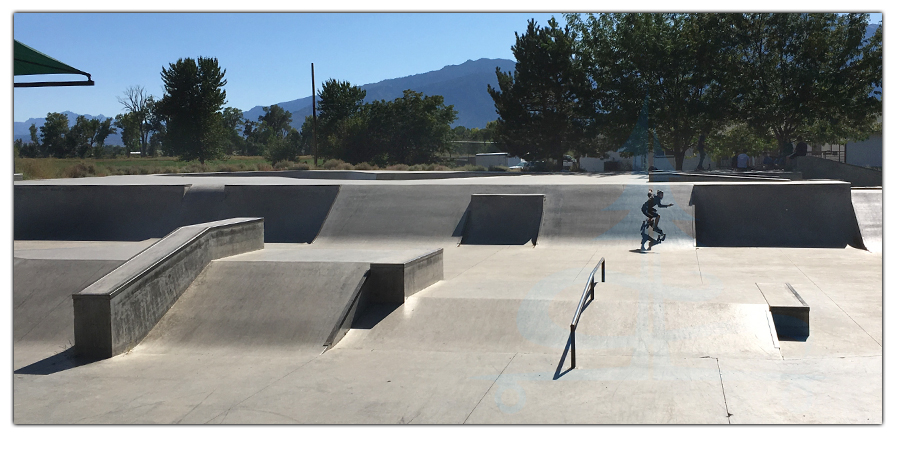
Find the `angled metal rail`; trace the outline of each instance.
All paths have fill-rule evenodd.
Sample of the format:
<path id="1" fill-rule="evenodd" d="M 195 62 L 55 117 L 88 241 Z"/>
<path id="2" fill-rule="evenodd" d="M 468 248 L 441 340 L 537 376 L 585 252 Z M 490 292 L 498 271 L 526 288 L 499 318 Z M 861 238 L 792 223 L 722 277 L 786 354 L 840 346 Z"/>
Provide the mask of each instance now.
<path id="1" fill-rule="evenodd" d="M 601 282 L 605 282 L 605 258 L 601 258 L 590 274 L 586 285 L 582 294 L 572 321 L 570 327 L 571 361 L 571 369 L 575 369 L 576 363 L 575 338 L 576 329 L 586 302 L 589 296 L 592 301 L 595 297 L 594 288 L 597 283 L 595 281 L 595 274 L 599 268 L 601 271 Z"/>

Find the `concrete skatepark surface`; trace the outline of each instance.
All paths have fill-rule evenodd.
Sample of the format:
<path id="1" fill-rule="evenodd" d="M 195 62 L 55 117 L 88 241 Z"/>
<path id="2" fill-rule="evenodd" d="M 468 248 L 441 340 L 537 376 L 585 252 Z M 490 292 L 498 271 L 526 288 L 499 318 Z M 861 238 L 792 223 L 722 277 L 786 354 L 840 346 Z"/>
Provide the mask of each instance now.
<path id="1" fill-rule="evenodd" d="M 882 423 L 882 254 L 849 246 L 753 247 L 694 246 L 699 234 L 690 183 L 650 183 L 636 174 L 618 177 L 560 176 L 397 181 L 333 180 L 291 180 L 301 187 L 338 186 L 312 243 L 270 241 L 268 217 L 265 249 L 213 261 L 144 341 L 128 353 L 100 361 L 79 361 L 67 356 L 65 291 L 75 292 L 152 243 L 152 235 L 132 242 L 36 241 L 17 238 L 14 251 L 14 423 L 490 423 Z M 339 342 L 325 352 L 321 343 L 326 321 L 359 280 L 363 268 L 358 262 L 403 258 L 437 246 L 444 249 L 444 279 L 397 304 L 370 304 Z M 537 243 L 472 245 L 462 242 L 472 194 L 544 196 Z M 810 335 L 806 341 L 781 341 L 774 335 L 760 283 L 791 283 L 810 307 Z M 639 252 L 640 207 L 649 188 L 662 189 L 675 207 L 661 210 L 667 240 L 649 252 Z M 568 370 L 568 325 L 589 271 L 602 256 L 607 260 L 606 282 L 596 286 L 597 298 L 587 305 L 578 328 L 578 367 Z M 120 177 L 135 185 L 179 181 L 190 177 Z M 98 185 L 118 187 L 123 180 L 90 180 Z M 55 285 L 42 284 L 42 272 L 54 272 Z M 80 183 L 54 180 L 44 184 L 73 187 Z M 217 188 L 209 188 L 208 199 L 222 198 Z M 858 226 L 872 230 L 874 214 Z M 218 177 L 195 177 L 214 186 Z M 248 185 L 264 182 L 268 177 L 254 177 Z"/>

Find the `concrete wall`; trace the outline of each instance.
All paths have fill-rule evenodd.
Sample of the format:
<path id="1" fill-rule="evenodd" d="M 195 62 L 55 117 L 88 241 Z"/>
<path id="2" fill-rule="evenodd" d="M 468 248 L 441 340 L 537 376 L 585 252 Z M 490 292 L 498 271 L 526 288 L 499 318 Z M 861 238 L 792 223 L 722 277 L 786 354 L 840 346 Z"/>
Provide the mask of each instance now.
<path id="1" fill-rule="evenodd" d="M 340 185 L 197 185 L 16 185 L 14 189 L 14 240 L 61 240 L 136 241 L 152 238 L 161 238 L 178 227 L 236 217 L 261 217 L 266 219 L 265 242 L 310 243 L 316 238 L 340 190 Z"/>
<path id="2" fill-rule="evenodd" d="M 542 220 L 544 201 L 544 194 L 473 194 L 467 212 L 461 244 L 482 245 L 521 245 L 529 242 L 533 245 L 537 244 Z"/>
<path id="3" fill-rule="evenodd" d="M 883 163 L 883 135 L 877 134 L 864 141 L 858 142 L 848 142 L 845 147 L 846 153 L 846 163 L 862 167 L 882 167 Z"/>
<path id="4" fill-rule="evenodd" d="M 249 219 L 236 218 L 228 220 L 179 228 L 83 290 L 72 295 L 74 308 L 75 353 L 96 358 L 107 358 L 126 351 L 139 343 L 156 324 L 211 260 L 263 248 L 263 220 L 259 218 Z"/>
<path id="5" fill-rule="evenodd" d="M 804 179 L 827 179 L 840 180 L 850 182 L 853 187 L 871 187 L 882 186 L 882 171 L 838 162 L 816 157 L 805 156 L 795 158 L 795 171 L 799 171 L 803 176 Z"/>

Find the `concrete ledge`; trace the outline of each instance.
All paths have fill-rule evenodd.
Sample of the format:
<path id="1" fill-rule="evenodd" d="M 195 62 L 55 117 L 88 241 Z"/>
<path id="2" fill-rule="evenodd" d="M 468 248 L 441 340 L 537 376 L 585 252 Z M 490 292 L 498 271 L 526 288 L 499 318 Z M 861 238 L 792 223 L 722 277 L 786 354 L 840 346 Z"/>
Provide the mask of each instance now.
<path id="1" fill-rule="evenodd" d="M 443 279 L 443 248 L 422 255 L 402 263 L 372 263 L 370 271 L 369 280 L 366 285 L 366 296 L 369 301 L 376 303 L 403 303 L 406 298 L 427 287 Z"/>
<path id="2" fill-rule="evenodd" d="M 697 173 L 675 172 L 649 172 L 649 182 L 783 182 L 802 179 L 802 174 L 793 172 L 711 172 Z"/>
<path id="3" fill-rule="evenodd" d="M 21 173 L 14 173 L 14 181 L 23 181 L 24 179 L 23 174 Z"/>
<path id="4" fill-rule="evenodd" d="M 124 352 L 137 345 L 156 324 L 211 260 L 263 248 L 263 218 L 235 218 L 179 228 L 78 293 L 72 295 L 74 311 L 75 354 L 98 358 L 107 358 Z"/>
<path id="5" fill-rule="evenodd" d="M 793 287 L 788 283 L 757 283 L 767 302 L 778 338 L 784 340 L 798 340 L 805 341 L 809 335 L 809 307 Z"/>
<path id="6" fill-rule="evenodd" d="M 810 156 L 802 156 L 796 158 L 795 166 L 798 171 L 803 174 L 805 179 L 831 179 L 847 181 L 854 187 L 871 187 L 882 186 L 882 182 L 883 178 L 882 171 L 829 160 L 822 158 Z"/>

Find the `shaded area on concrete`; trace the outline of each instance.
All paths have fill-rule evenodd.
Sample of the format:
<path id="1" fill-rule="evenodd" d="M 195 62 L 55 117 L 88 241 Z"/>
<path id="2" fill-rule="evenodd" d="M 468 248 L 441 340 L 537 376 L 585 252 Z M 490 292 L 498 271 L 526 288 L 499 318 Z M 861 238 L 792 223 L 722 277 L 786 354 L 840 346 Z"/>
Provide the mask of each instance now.
<path id="1" fill-rule="evenodd" d="M 27 343 L 44 349 L 43 354 L 57 352 L 67 347 L 71 347 L 74 343 L 72 293 L 80 291 L 120 265 L 123 261 L 111 260 L 47 260 L 14 258 L 13 271 L 13 339 L 15 345 Z M 35 362 L 33 360 L 22 360 L 23 355 L 16 354 L 15 367 Z"/>
<path id="2" fill-rule="evenodd" d="M 825 179 L 840 180 L 848 182 L 854 187 L 879 187 L 883 185 L 882 179 L 883 177 L 881 170 L 867 168 L 811 156 L 800 156 L 795 159 L 795 170 L 800 172 L 804 179 Z"/>
<path id="3" fill-rule="evenodd" d="M 882 253 L 883 249 L 883 197 L 881 188 L 853 188 L 851 192 L 852 203 L 855 213 L 861 236 L 867 250 L 874 253 Z"/>
<path id="4" fill-rule="evenodd" d="M 180 226 L 181 204 L 187 185 L 53 185 L 17 184 L 14 188 L 14 240 L 81 240 L 138 241 L 150 238 L 160 238 Z"/>
<path id="5" fill-rule="evenodd" d="M 478 245 L 522 245 L 530 241 L 532 245 L 537 245 L 544 205 L 544 195 L 538 194 L 476 194 L 471 196 L 471 201 L 467 213 L 461 244 Z"/>
<path id="6" fill-rule="evenodd" d="M 14 371 L 15 374 L 24 375 L 51 375 L 63 371 L 75 368 L 98 361 L 100 359 L 81 356 L 75 354 L 74 348 L 69 348 L 61 352 L 21 368 Z"/>
<path id="7" fill-rule="evenodd" d="M 690 202 L 695 206 L 697 246 L 724 247 L 803 247 L 842 248 L 850 245 L 859 248 L 863 246 L 851 200 L 850 185 L 844 182 L 797 182 L 792 183 L 700 184 L 694 186 Z"/>
<path id="8" fill-rule="evenodd" d="M 340 185 L 233 185 L 211 184 L 185 185 L 15 185 L 14 240 L 133 241 L 162 237 L 180 226 L 226 219 L 234 217 L 262 217 L 266 219 L 265 238 L 267 242 L 310 243 L 316 238 L 340 190 Z"/>
<path id="9" fill-rule="evenodd" d="M 189 188 L 185 194 L 181 212 L 181 225 L 186 225 L 236 217 L 263 217 L 265 221 L 265 242 L 300 243 L 311 243 L 315 239 L 327 217 L 340 190 L 340 185 L 322 186 L 282 185 L 194 185 Z"/>

